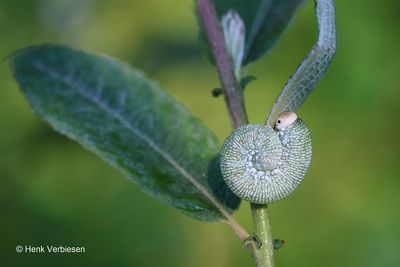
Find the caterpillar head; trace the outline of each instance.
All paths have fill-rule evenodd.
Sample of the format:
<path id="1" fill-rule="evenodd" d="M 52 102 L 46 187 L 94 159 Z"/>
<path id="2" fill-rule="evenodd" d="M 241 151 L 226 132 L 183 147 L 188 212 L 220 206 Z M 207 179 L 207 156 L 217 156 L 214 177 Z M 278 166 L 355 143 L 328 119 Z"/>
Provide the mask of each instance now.
<path id="1" fill-rule="evenodd" d="M 275 128 L 276 130 L 280 130 L 287 127 L 292 124 L 296 121 L 298 117 L 297 117 L 296 113 L 292 112 L 282 112 L 278 117 L 275 124 Z"/>

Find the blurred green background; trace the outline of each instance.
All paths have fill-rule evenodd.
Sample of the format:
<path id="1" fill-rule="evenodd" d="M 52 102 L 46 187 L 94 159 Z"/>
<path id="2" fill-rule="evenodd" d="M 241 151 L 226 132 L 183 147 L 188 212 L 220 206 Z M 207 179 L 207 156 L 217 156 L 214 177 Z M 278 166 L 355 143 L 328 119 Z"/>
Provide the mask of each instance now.
<path id="1" fill-rule="evenodd" d="M 211 89 L 219 85 L 215 70 L 199 51 L 193 1 L 69 0 L 22 0 L 0 0 L 0 81 L 0 266 L 253 266 L 251 258 L 226 225 L 205 223 L 193 220 L 145 195 L 133 184 L 98 158 L 75 143 L 56 133 L 32 112 L 13 80 L 6 57 L 13 50 L 34 44 L 57 42 L 119 58 L 143 70 L 184 103 L 212 129 L 222 141 L 231 132 L 223 98 L 211 98 Z M 276 266 L 400 266 L 400 126 L 398 117 L 400 113 L 400 56 L 399 49 L 400 2 L 395 0 L 371 1 L 353 1 L 337 0 L 338 52 L 329 72 L 299 112 L 313 133 L 313 159 L 310 170 L 299 189 L 288 198 L 271 206 L 273 237 L 286 240 L 285 246 L 275 253 Z M 317 32 L 312 1 L 308 0 L 300 9 L 291 25 L 275 48 L 261 60 L 250 66 L 248 73 L 259 78 L 247 87 L 245 94 L 250 122 L 263 122 L 282 85 L 312 46 Z M 55 245 L 86 246 L 86 254 L 18 254 L 14 248 L 18 245 Z M 243 203 L 237 214 L 238 220 L 251 232 L 249 203 Z"/>

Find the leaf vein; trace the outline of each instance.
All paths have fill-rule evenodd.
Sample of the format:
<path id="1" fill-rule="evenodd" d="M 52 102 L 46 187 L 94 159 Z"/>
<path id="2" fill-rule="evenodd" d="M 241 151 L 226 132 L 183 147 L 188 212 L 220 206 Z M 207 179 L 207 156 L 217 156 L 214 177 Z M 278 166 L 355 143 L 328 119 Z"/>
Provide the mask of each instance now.
<path id="1" fill-rule="evenodd" d="M 232 222 L 234 219 L 220 202 L 200 183 L 182 166 L 177 162 L 165 151 L 161 148 L 140 130 L 136 128 L 118 112 L 115 111 L 111 108 L 105 102 L 101 100 L 101 96 L 104 86 L 102 79 L 99 80 L 96 90 L 96 94 L 93 96 L 86 91 L 84 85 L 70 76 L 62 74 L 45 65 L 45 64 L 39 61 L 35 61 L 34 66 L 36 69 L 42 71 L 54 79 L 59 80 L 67 85 L 89 101 L 96 105 L 105 112 L 109 114 L 135 135 L 141 139 L 159 154 L 170 164 L 177 169 L 179 173 L 191 183 L 192 183 L 199 192 L 215 206 L 228 221 Z M 126 95 L 124 95 L 121 102 L 125 102 Z"/>

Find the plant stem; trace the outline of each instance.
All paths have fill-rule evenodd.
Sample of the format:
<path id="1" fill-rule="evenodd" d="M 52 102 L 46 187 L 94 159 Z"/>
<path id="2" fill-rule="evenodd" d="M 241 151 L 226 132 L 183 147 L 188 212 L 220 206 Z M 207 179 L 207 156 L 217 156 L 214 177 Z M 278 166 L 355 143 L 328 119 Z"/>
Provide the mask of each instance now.
<path id="1" fill-rule="evenodd" d="M 271 229 L 269 221 L 268 212 L 268 205 L 262 205 L 251 203 L 251 208 L 253 221 L 254 233 L 257 238 L 261 241 L 261 245 L 257 249 L 257 259 L 256 263 L 257 267 L 274 267 L 273 254 L 273 241 L 271 233 Z"/>
<path id="2" fill-rule="evenodd" d="M 214 6 L 210 0 L 196 0 L 197 8 L 203 24 L 216 66 L 218 70 L 219 76 L 221 82 L 226 103 L 228 108 L 229 114 L 233 128 L 236 128 L 247 123 L 247 116 L 245 110 L 243 95 L 243 91 L 240 86 L 235 77 L 231 60 L 227 50 L 224 37 L 221 30 L 219 20 L 218 20 Z"/>
<path id="3" fill-rule="evenodd" d="M 233 129 L 248 123 L 244 102 L 243 91 L 235 77 L 232 62 L 227 50 L 224 37 L 221 30 L 220 25 L 214 6 L 210 0 L 196 0 L 197 8 L 202 21 L 218 72 L 230 117 Z M 244 242 L 244 244 L 251 254 L 258 267 L 273 267 L 273 246 L 267 210 L 267 205 L 263 205 L 251 204 L 252 213 L 255 235 L 261 240 L 261 246 L 258 248 L 256 242 L 249 237 L 245 240 L 236 233 Z M 235 227 L 230 226 L 235 232 Z"/>

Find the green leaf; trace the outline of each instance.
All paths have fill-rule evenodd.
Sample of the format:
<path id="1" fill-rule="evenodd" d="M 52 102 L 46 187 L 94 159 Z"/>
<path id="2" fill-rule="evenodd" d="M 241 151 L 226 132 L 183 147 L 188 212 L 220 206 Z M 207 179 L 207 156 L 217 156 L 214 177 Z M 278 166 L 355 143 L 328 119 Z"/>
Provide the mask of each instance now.
<path id="1" fill-rule="evenodd" d="M 186 214 L 200 220 L 213 221 L 226 218 L 241 202 L 226 188 L 211 188 L 208 173 L 213 163 L 213 159 L 220 149 L 220 145 L 214 134 L 198 119 L 191 114 L 189 110 L 147 78 L 139 71 L 125 64 L 105 56 L 99 56 L 55 45 L 44 45 L 24 49 L 13 54 L 10 59 L 15 77 L 35 112 L 51 125 L 56 130 L 74 140 L 95 153 L 137 183 L 143 191 L 165 203 L 179 209 Z"/>
<path id="2" fill-rule="evenodd" d="M 213 0 L 219 19 L 220 19 L 231 9 L 235 10 L 241 17 L 245 25 L 246 34 L 245 45 L 245 52 L 244 59 L 242 64 L 245 65 L 260 58 L 265 53 L 273 46 L 287 26 L 293 16 L 296 9 L 304 0 L 254 0 L 250 1 L 246 0 Z M 206 41 L 206 39 L 202 29 L 200 31 L 201 38 Z"/>
<path id="3" fill-rule="evenodd" d="M 280 249 L 285 243 L 285 240 L 278 239 L 274 239 L 273 242 L 273 248 L 276 250 Z"/>
<path id="4" fill-rule="evenodd" d="M 222 88 L 214 88 L 212 91 L 212 96 L 215 97 L 219 97 L 222 93 L 223 95 L 223 91 Z"/>
<path id="5" fill-rule="evenodd" d="M 240 85 L 242 89 L 243 91 L 249 83 L 258 79 L 254 76 L 249 76 L 251 75 L 243 77 L 240 81 Z"/>

